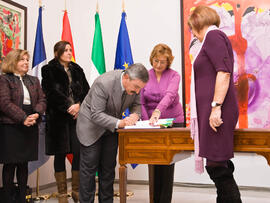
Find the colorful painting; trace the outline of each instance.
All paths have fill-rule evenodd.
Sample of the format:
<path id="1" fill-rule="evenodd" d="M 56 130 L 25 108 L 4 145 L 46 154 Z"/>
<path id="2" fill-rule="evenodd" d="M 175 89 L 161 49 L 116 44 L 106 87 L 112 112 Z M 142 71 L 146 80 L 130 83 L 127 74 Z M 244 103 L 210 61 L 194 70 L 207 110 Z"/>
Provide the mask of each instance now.
<path id="1" fill-rule="evenodd" d="M 0 0 L 0 38 L 1 42 L 0 47 L 0 63 L 4 57 L 13 49 L 21 48 L 22 49 L 26 49 L 26 11 L 27 13 L 26 7 L 25 7 L 14 2 L 13 2 L 6 0 Z"/>
<path id="2" fill-rule="evenodd" d="M 190 83 L 192 58 L 198 49 L 199 43 L 197 39 L 193 37 L 188 28 L 187 23 L 187 19 L 194 7 L 202 4 L 210 6 L 217 11 L 221 18 L 221 22 L 220 29 L 224 31 L 231 41 L 234 53 L 234 82 L 237 94 L 240 112 L 238 126 L 240 128 L 270 128 L 270 44 L 270 0 L 182 0 L 182 14 L 183 32 L 182 43 L 184 47 L 183 54 L 183 66 L 185 77 L 185 94 L 186 122 L 189 126 L 190 115 L 189 111 L 190 97 Z"/>

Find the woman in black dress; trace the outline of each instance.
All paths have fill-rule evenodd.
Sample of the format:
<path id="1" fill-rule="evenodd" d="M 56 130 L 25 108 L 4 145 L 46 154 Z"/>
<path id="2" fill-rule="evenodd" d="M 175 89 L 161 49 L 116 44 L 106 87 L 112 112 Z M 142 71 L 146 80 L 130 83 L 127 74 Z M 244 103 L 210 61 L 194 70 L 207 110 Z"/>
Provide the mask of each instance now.
<path id="1" fill-rule="evenodd" d="M 28 175 L 28 161 L 33 161 L 38 159 L 38 123 L 42 115 L 45 111 L 46 106 L 45 97 L 42 91 L 38 78 L 27 74 L 29 66 L 29 53 L 25 50 L 16 49 L 11 51 L 5 58 L 2 64 L 2 69 L 3 75 L 0 76 L 0 140 L 0 163 L 4 163 L 2 174 L 3 185 L 5 192 L 5 203 L 12 203 L 12 195 L 14 188 L 14 184 L 13 182 L 16 168 L 16 176 L 19 188 L 19 203 L 26 203 L 26 190 Z"/>
<path id="2" fill-rule="evenodd" d="M 82 68 L 77 64 L 71 61 L 72 59 L 72 49 L 70 43 L 66 41 L 58 41 L 54 47 L 54 52 L 55 58 L 42 68 L 42 87 L 46 96 L 47 101 L 46 122 L 46 154 L 50 155 L 54 155 L 54 167 L 59 196 L 58 197 L 59 203 L 67 203 L 67 192 L 66 173 L 65 158 L 67 154 L 71 153 L 73 154 L 72 167 L 72 197 L 74 202 L 78 202 L 79 170 L 80 145 L 76 133 L 76 121 L 81 104 L 89 89 L 89 87 Z"/>

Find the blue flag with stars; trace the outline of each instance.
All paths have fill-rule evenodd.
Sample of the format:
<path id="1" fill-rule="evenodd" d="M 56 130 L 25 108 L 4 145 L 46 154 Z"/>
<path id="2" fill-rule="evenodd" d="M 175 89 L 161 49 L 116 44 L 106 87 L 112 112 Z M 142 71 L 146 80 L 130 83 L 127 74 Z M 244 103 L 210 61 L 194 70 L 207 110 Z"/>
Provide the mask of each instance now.
<path id="1" fill-rule="evenodd" d="M 133 60 L 132 54 L 129 37 L 126 22 L 126 13 L 122 11 L 122 15 L 120 27 L 118 36 L 117 47 L 116 51 L 115 64 L 114 69 L 121 69 L 123 70 L 134 63 Z M 123 114 L 123 118 L 129 115 L 129 110 L 127 109 Z"/>
<path id="2" fill-rule="evenodd" d="M 116 51 L 115 64 L 114 69 L 121 69 L 123 70 L 134 63 L 133 60 L 132 54 L 129 37 L 126 22 L 126 13 L 122 11 L 122 15 L 120 27 L 118 35 L 117 47 Z M 123 113 L 123 118 L 124 118 L 129 115 L 129 111 L 128 109 L 124 112 Z M 131 164 L 132 168 L 134 169 L 137 165 L 138 164 Z"/>
<path id="3" fill-rule="evenodd" d="M 126 13 L 124 12 L 123 11 L 122 15 L 120 27 L 118 36 L 117 47 L 116 51 L 115 64 L 114 69 L 124 69 L 133 64 L 133 60 L 130 43 L 127 27 L 126 22 Z"/>

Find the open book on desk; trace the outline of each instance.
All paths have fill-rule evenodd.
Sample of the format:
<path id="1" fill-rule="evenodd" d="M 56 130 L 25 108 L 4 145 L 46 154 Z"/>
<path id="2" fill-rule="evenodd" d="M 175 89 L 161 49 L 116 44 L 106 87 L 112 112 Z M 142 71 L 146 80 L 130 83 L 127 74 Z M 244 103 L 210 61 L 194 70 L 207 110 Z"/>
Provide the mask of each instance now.
<path id="1" fill-rule="evenodd" d="M 149 120 L 139 121 L 137 121 L 135 125 L 129 126 L 125 126 L 124 130 L 125 129 L 148 129 L 159 128 L 163 128 L 172 127 L 173 121 L 176 119 L 172 118 L 167 118 L 169 119 L 159 119 L 154 125 L 150 125 L 149 122 Z"/>

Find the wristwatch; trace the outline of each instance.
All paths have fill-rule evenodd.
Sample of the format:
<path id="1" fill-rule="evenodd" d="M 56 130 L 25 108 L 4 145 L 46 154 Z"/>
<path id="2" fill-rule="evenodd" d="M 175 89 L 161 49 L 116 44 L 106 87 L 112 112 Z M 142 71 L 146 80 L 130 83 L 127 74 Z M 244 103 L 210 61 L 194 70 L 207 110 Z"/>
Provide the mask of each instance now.
<path id="1" fill-rule="evenodd" d="M 214 101 L 211 103 L 211 106 L 212 108 L 217 107 L 223 105 L 219 103 L 218 103 Z"/>

